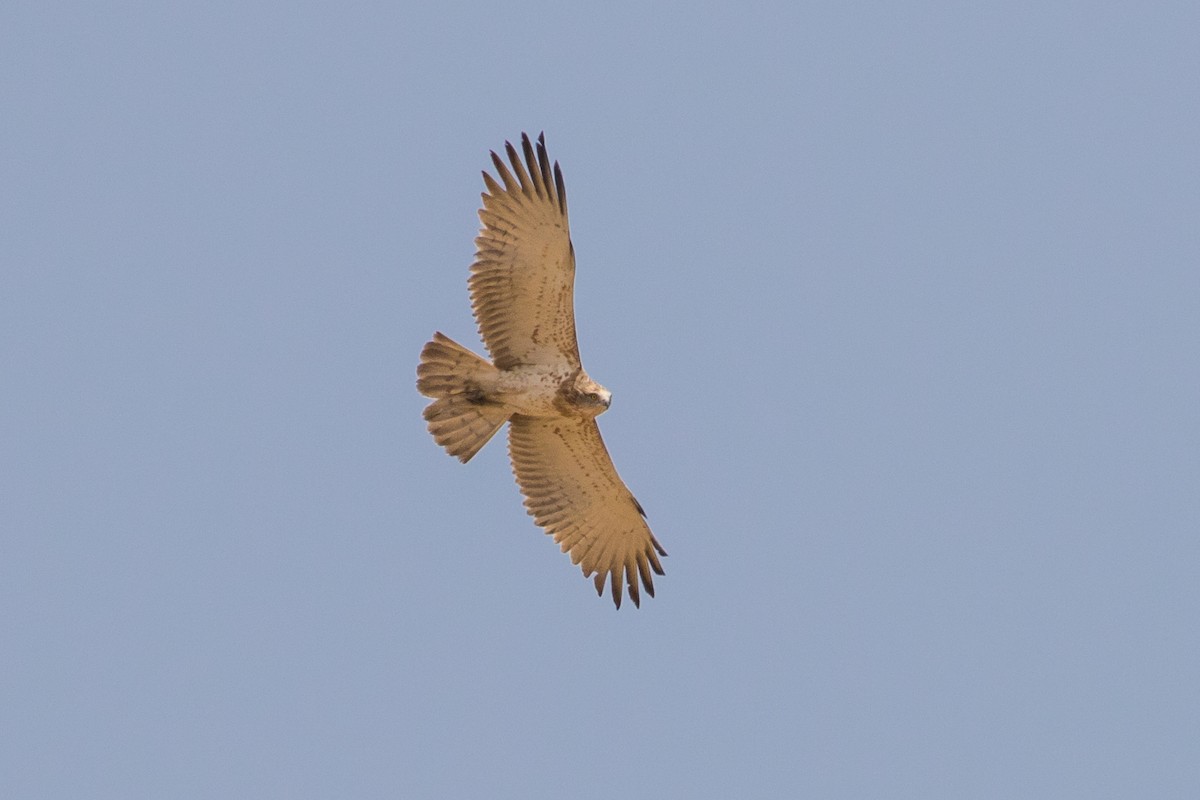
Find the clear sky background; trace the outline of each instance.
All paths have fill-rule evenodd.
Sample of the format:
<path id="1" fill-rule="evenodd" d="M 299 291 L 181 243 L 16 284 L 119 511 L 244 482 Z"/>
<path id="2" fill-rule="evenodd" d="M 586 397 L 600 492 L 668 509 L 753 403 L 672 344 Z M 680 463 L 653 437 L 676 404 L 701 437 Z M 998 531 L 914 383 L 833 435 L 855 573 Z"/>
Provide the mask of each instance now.
<path id="1" fill-rule="evenodd" d="M 787 797 L 858 798 L 1200 798 L 1200 13 L 1194 3 L 787 3 L 69 4 L 10 2 L 0 12 L 0 795 L 6 798 Z M 655 598 L 615 612 L 524 513 L 500 439 L 463 467 L 426 434 L 414 382 L 418 349 L 435 329 L 477 347 L 465 286 L 487 153 L 524 131 L 543 131 L 565 174 L 578 261 L 577 316 L 585 365 L 616 397 L 600 423 L 617 464 L 670 555 Z"/>

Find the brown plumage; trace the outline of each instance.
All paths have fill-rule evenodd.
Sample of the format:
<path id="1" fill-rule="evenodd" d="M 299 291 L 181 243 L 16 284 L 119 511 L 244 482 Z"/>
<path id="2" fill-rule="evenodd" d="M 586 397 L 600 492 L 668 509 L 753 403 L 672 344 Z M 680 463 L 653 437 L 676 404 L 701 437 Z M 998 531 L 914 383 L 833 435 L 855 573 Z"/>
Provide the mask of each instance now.
<path id="1" fill-rule="evenodd" d="M 500 181 L 485 172 L 476 255 L 468 282 L 473 311 L 491 363 L 439 333 L 423 348 L 418 369 L 418 390 L 435 400 L 423 412 L 432 436 L 449 453 L 466 463 L 508 420 L 510 459 L 529 514 L 593 580 L 600 595 L 608 581 L 615 606 L 620 607 L 624 586 L 635 605 L 640 605 L 641 589 L 654 596 L 652 573 L 664 574 L 659 557 L 667 555 L 646 524 L 642 508 L 619 477 L 601 437 L 595 418 L 608 408 L 612 395 L 588 376 L 581 365 L 574 323 L 573 294 L 575 259 L 569 233 L 565 189 L 559 164 L 550 162 L 542 135 L 535 146 L 524 133 L 521 140 L 522 157 L 506 142 L 507 165 L 494 151 L 491 157 Z"/>

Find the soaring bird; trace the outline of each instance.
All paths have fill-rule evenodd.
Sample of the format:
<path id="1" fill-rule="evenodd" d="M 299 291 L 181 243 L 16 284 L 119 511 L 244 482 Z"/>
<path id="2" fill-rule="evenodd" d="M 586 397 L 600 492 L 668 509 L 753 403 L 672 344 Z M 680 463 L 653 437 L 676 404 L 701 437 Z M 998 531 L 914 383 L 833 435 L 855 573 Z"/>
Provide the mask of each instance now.
<path id="1" fill-rule="evenodd" d="M 667 556 L 645 521 L 644 510 L 619 476 L 602 439 L 595 418 L 610 407 L 612 393 L 589 377 L 582 366 L 576 335 L 573 301 L 575 257 L 569 231 L 565 188 L 559 164 L 548 157 L 543 133 L 535 144 L 521 134 L 523 160 L 510 142 L 504 143 L 508 164 L 493 151 L 490 155 L 500 182 L 484 171 L 480 230 L 468 284 L 473 313 L 491 362 L 437 332 L 421 351 L 416 388 L 432 400 L 423 415 L 437 444 L 464 463 L 470 460 L 507 421 L 509 425 L 509 455 L 529 515 L 593 581 L 601 597 L 607 579 L 616 608 L 621 606 L 623 584 L 635 606 L 640 606 L 640 586 L 653 597 L 653 574 L 664 575 L 659 556 Z"/>

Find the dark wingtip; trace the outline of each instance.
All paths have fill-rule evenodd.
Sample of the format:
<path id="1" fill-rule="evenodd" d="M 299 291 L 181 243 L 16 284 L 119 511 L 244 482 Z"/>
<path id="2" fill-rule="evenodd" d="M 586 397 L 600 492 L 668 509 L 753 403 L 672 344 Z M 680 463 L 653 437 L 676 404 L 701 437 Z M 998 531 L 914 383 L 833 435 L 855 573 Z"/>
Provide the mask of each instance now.
<path id="1" fill-rule="evenodd" d="M 554 175 L 560 210 L 564 215 L 566 212 L 566 198 L 565 185 L 559 164 L 556 160 L 554 163 Z"/>
<path id="2" fill-rule="evenodd" d="M 631 499 L 636 509 L 643 518 L 647 518 L 647 515 L 644 509 L 636 498 L 630 495 L 630 499 Z"/>
<path id="3" fill-rule="evenodd" d="M 535 192 L 539 198 L 543 196 L 543 184 L 546 183 L 542 174 L 543 171 L 540 164 L 534 153 L 533 147 L 527 134 L 522 133 L 521 138 L 522 149 Z M 550 188 L 546 185 L 546 192 Z"/>
<path id="4" fill-rule="evenodd" d="M 653 598 L 655 595 L 655 591 L 653 581 L 653 573 L 649 557 L 638 558 L 637 565 L 638 571 L 641 581 L 649 596 Z"/>

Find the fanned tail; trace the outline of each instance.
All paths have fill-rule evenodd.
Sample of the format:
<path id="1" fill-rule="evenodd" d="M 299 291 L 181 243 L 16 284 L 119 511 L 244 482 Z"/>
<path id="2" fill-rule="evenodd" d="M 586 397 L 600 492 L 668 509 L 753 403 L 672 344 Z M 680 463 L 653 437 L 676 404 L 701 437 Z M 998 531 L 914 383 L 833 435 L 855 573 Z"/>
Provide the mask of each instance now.
<path id="1" fill-rule="evenodd" d="M 418 371 L 417 389 L 424 395 L 436 399 L 423 411 L 429 430 L 437 444 L 464 463 L 470 460 L 509 418 L 511 412 L 500 402 L 490 398 L 489 393 L 499 372 L 491 363 L 438 332 L 422 349 Z"/>

